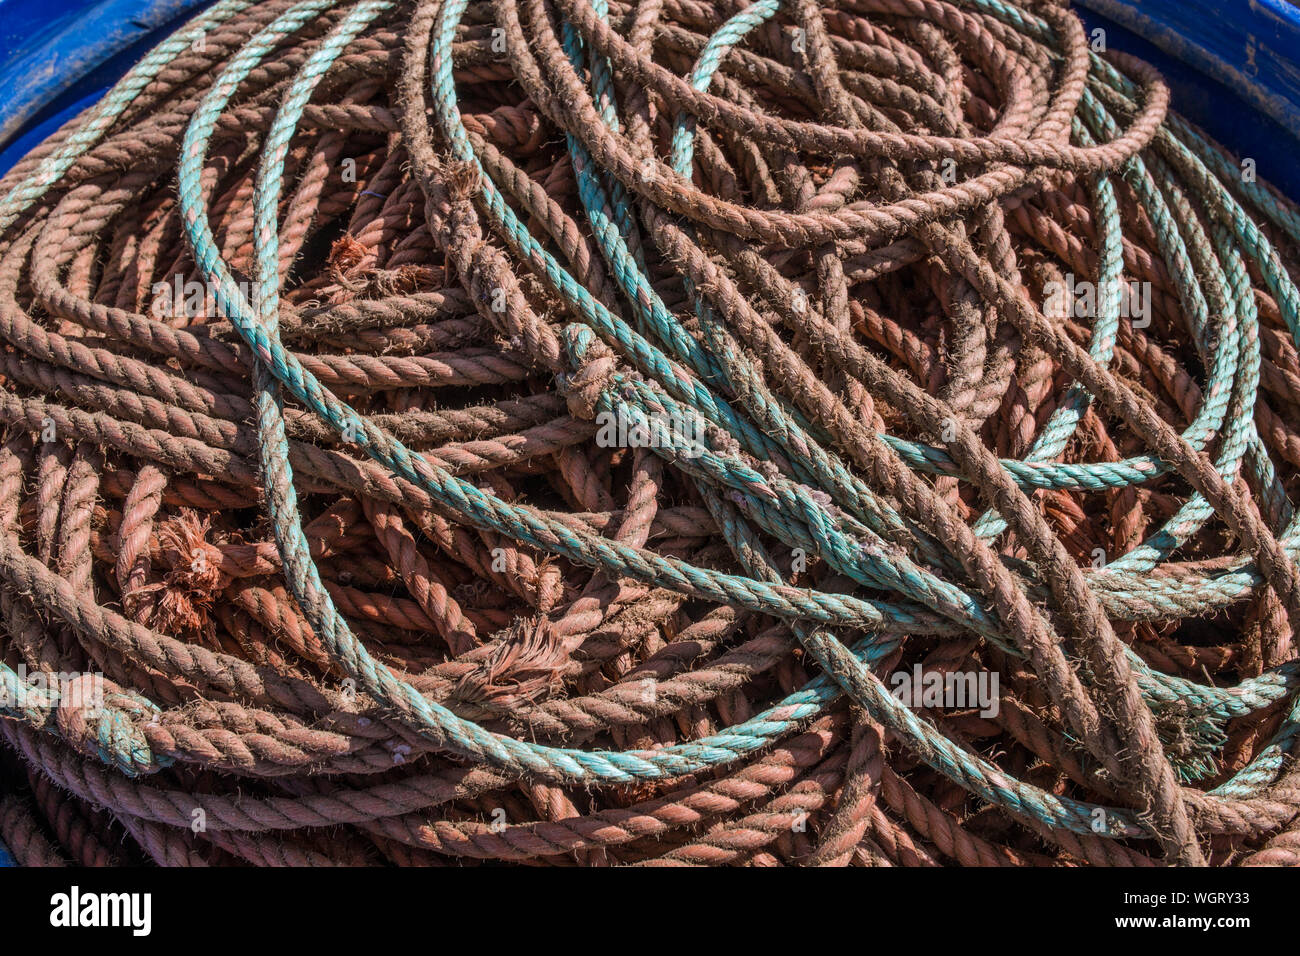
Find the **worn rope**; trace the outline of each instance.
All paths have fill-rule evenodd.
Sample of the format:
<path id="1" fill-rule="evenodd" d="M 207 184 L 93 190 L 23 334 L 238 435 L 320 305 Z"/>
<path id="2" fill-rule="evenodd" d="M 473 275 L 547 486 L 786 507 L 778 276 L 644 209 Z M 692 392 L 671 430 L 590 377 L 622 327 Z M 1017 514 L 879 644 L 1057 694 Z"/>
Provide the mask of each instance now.
<path id="1" fill-rule="evenodd" d="M 0 596 L 4 737 L 32 774 L 3 839 L 15 855 L 107 863 L 321 865 L 499 860 L 584 865 L 1123 865 L 1288 862 L 1300 796 L 1291 763 L 1300 681 L 1288 623 L 1300 609 L 1300 528 L 1288 496 L 1300 463 L 1300 213 L 1244 165 L 1172 113 L 1158 74 L 1090 37 L 1062 5 L 939 0 L 637 0 L 221 0 L 146 57 L 97 105 L 38 147 L 0 183 L 0 420 Z M 902 700 L 896 678 L 919 670 L 992 688 L 991 706 Z"/>

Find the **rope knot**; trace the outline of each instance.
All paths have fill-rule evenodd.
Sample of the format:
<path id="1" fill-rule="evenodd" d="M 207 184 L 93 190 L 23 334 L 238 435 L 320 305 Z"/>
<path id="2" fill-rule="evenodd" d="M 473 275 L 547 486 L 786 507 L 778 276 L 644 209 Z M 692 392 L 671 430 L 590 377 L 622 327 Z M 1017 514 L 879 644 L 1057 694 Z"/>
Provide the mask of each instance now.
<path id="1" fill-rule="evenodd" d="M 480 184 L 480 170 L 476 163 L 464 160 L 449 160 L 445 166 L 446 180 L 448 191 L 453 202 L 465 201 L 470 199 L 479 188 Z"/>
<path id="2" fill-rule="evenodd" d="M 178 516 L 163 523 L 158 530 L 153 553 L 159 563 L 170 568 L 162 580 L 140 586 L 124 595 L 124 600 L 143 609 L 142 623 L 170 633 L 178 632 L 210 639 L 216 631 L 213 616 L 213 603 L 231 582 L 231 576 L 225 569 L 225 557 L 221 547 L 208 541 L 211 518 L 183 509 Z"/>
<path id="3" fill-rule="evenodd" d="M 559 685 L 568 659 L 566 649 L 546 617 L 540 615 L 530 620 L 517 619 L 507 630 L 501 641 L 481 660 L 476 668 L 464 675 L 457 686 L 456 695 L 464 701 L 503 703 L 508 700 L 517 704 L 535 699 Z"/>
<path id="4" fill-rule="evenodd" d="M 595 419 L 601 393 L 612 383 L 617 365 L 615 354 L 585 326 L 571 324 L 564 330 L 563 337 L 565 353 L 574 372 L 557 376 L 558 387 L 565 398 L 570 413 L 576 418 L 589 421 Z"/>
<path id="5" fill-rule="evenodd" d="M 81 674 L 63 683 L 55 718 L 56 725 L 63 738 L 79 752 L 92 756 L 132 777 L 155 772 L 171 762 L 169 758 L 155 756 L 143 729 L 143 724 L 155 720 L 160 713 L 156 705 L 134 692 L 126 691 L 100 674 Z"/>

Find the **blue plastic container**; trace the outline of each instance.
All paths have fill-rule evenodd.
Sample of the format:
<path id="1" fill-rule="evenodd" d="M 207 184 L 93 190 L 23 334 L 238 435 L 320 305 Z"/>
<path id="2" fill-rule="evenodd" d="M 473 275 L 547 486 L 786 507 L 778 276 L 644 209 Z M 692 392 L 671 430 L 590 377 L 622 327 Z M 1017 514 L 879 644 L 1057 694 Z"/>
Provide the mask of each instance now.
<path id="1" fill-rule="evenodd" d="M 1254 158 L 1261 176 L 1300 199 L 1300 8 L 1283 0 L 1080 0 L 1079 11 L 1090 29 L 1105 28 L 1108 44 L 1149 60 L 1164 73 L 1174 92 L 1174 107 L 1236 153 Z M 211 0 L 0 0 L 0 173 L 51 131 L 94 101 L 152 45 Z"/>
<path id="2" fill-rule="evenodd" d="M 1237 156 L 1255 158 L 1258 175 L 1300 201 L 1300 7 L 1284 0 L 1078 0 L 1076 8 L 1090 29 L 1105 28 L 1108 46 L 1141 57 L 1161 70 L 1173 92 L 1172 109 L 1198 125 Z"/>
<path id="3" fill-rule="evenodd" d="M 211 0 L 0 0 L 0 135 L 0 173 L 6 170 L 51 132 L 92 103 L 153 46 Z"/>
<path id="4" fill-rule="evenodd" d="M 1148 59 L 1164 73 L 1174 91 L 1173 107 L 1237 154 L 1255 158 L 1259 175 L 1300 199 L 1300 9 L 1286 0 L 1077 0 L 1088 29 L 1104 28 L 1108 45 Z M 66 120 L 94 101 L 152 45 L 211 0 L 0 0 L 0 173 L 10 168 L 26 151 Z"/>

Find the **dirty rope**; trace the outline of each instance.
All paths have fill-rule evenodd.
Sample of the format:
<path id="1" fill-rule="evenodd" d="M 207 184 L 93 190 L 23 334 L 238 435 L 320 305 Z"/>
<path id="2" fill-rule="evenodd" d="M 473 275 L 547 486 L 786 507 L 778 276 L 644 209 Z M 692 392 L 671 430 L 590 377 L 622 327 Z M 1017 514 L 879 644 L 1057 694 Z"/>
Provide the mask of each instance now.
<path id="1" fill-rule="evenodd" d="M 143 59 L 101 102 L 38 147 L 0 183 L 0 649 L 0 728 L 25 782 L 0 804 L 0 840 L 20 862 L 307 865 L 508 861 L 554 865 L 1212 865 L 1300 863 L 1300 782 L 1292 763 L 1300 679 L 1289 625 L 1300 613 L 1300 525 L 1288 496 L 1300 471 L 1300 212 L 1261 177 L 1170 111 L 1162 79 L 1055 3 L 915 0 L 491 0 L 221 0 Z"/>

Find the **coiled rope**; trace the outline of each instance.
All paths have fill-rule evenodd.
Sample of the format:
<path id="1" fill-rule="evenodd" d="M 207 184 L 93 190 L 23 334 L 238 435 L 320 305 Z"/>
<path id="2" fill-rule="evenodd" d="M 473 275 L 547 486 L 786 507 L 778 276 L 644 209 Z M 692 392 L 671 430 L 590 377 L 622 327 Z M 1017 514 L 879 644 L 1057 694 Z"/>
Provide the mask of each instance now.
<path id="1" fill-rule="evenodd" d="M 44 143 L 0 183 L 0 419 L 0 606 L 4 627 L 4 735 L 30 776 L 0 830 L 17 857 L 127 863 L 112 847 L 165 864 L 436 864 L 465 859 L 587 864 L 1005 865 L 1289 862 L 1300 795 L 1291 764 L 1297 674 L 1288 621 L 1300 610 L 1299 531 L 1287 493 L 1300 463 L 1296 208 L 1171 112 L 1160 77 L 1136 59 L 1098 50 L 1064 7 L 979 0 L 756 1 L 426 0 L 222 0 L 145 58 L 99 105 Z M 915 669 L 998 680 L 994 707 L 909 706 L 889 678 Z M 1077 279 L 1096 292 L 1082 312 L 1050 292 Z M 642 437 L 605 440 L 610 421 Z"/>

